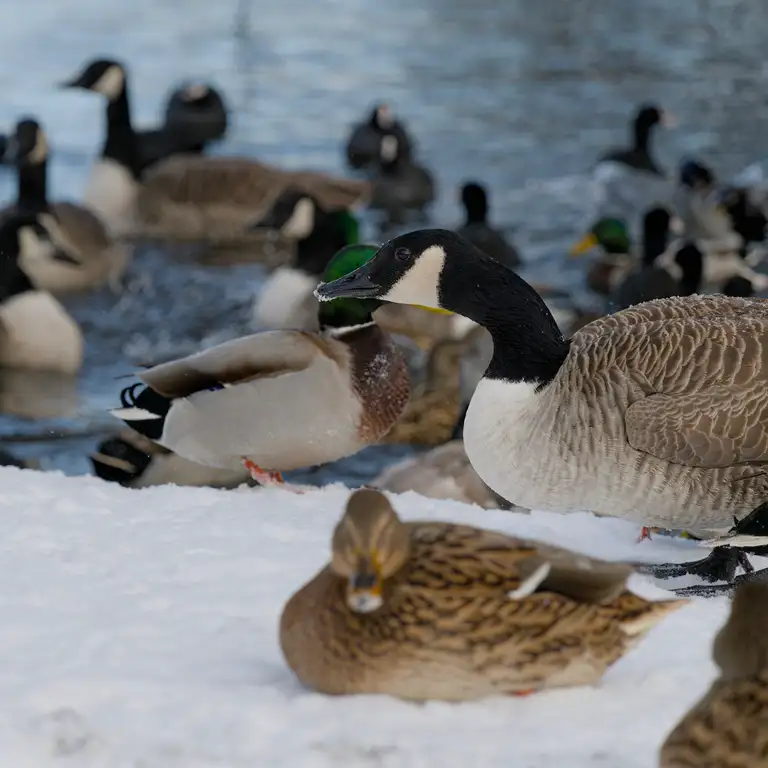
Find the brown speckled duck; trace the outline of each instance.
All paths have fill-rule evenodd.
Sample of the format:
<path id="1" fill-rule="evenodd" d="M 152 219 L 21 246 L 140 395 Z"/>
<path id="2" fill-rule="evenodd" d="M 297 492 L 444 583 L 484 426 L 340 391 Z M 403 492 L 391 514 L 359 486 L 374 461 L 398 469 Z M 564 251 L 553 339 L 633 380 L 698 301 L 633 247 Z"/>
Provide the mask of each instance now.
<path id="1" fill-rule="evenodd" d="M 348 456 L 379 440 L 390 429 L 408 403 L 409 379 L 405 362 L 397 347 L 370 317 L 380 302 L 343 301 L 320 307 L 320 331 L 316 333 L 286 330 L 263 332 L 227 342 L 195 354 L 142 371 L 140 377 L 145 385 L 137 395 L 138 384 L 123 390 L 122 408 L 112 412 L 134 429 L 186 459 L 208 466 L 234 469 L 244 463 L 256 480 L 263 483 L 281 482 L 280 471 L 323 464 Z M 327 266 L 326 275 L 343 275 L 370 257 L 370 249 L 351 246 L 340 251 Z"/>
<path id="2" fill-rule="evenodd" d="M 327 694 L 382 693 L 413 700 L 465 700 L 500 694 L 525 694 L 547 688 L 592 684 L 663 617 L 680 607 L 685 601 L 649 602 L 625 590 L 630 568 L 466 525 L 427 521 L 404 523 L 381 492 L 363 488 L 353 493 L 333 536 L 331 562 L 287 601 L 281 618 L 279 642 L 288 665 L 306 686 Z"/>
<path id="3" fill-rule="evenodd" d="M 758 580 L 738 587 L 735 594 L 730 617 L 717 636 L 714 645 L 714 659 L 720 670 L 720 675 L 702 699 L 696 703 L 669 735 L 661 750 L 660 768 L 765 768 L 768 764 L 768 582 L 762 577 Z"/>

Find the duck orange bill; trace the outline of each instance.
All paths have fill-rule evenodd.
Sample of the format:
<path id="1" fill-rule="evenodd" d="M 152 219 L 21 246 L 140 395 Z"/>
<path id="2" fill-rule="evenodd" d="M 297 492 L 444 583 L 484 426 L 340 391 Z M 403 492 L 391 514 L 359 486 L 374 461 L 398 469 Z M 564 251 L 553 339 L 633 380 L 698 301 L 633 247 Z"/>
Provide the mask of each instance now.
<path id="1" fill-rule="evenodd" d="M 422 305 L 412 305 L 418 308 L 434 313 L 446 315 L 453 315 L 454 313 L 446 309 L 429 307 Z"/>
<path id="2" fill-rule="evenodd" d="M 599 244 L 597 239 L 594 234 L 590 232 L 586 235 L 569 250 L 569 256 L 573 257 L 585 254 L 586 253 L 591 250 Z"/>
<path id="3" fill-rule="evenodd" d="M 383 585 L 379 570 L 371 561 L 366 559 L 360 561 L 357 569 L 348 580 L 347 589 L 347 603 L 350 609 L 358 613 L 370 613 L 381 607 L 383 603 Z"/>

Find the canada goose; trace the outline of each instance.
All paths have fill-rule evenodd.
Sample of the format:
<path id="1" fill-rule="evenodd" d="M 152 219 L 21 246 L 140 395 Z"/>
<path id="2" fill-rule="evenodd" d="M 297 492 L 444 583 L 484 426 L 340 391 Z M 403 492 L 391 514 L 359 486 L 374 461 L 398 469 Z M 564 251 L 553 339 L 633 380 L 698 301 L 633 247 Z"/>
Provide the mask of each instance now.
<path id="1" fill-rule="evenodd" d="M 436 193 L 435 183 L 431 173 L 424 167 L 416 163 L 407 147 L 402 146 L 396 135 L 388 131 L 381 139 L 380 155 L 377 173 L 373 177 L 373 188 L 369 207 L 375 210 L 383 210 L 391 221 L 401 221 L 410 212 L 421 212 L 434 201 Z"/>
<path id="2" fill-rule="evenodd" d="M 381 693 L 413 700 L 467 700 L 502 694 L 523 695 L 549 688 L 592 684 L 665 616 L 679 609 L 686 601 L 648 602 L 625 589 L 631 568 L 484 529 L 445 522 L 423 521 L 403 522 L 382 492 L 363 488 L 351 494 L 344 514 L 333 532 L 331 562 L 287 601 L 280 622 L 280 645 L 288 665 L 304 685 L 327 694 Z"/>
<path id="3" fill-rule="evenodd" d="M 647 104 L 639 108 L 630 125 L 630 144 L 626 147 L 609 150 L 600 157 L 594 169 L 594 179 L 597 185 L 596 207 L 592 218 L 618 218 L 627 221 L 634 235 L 642 212 L 655 205 L 668 201 L 673 191 L 661 167 L 651 155 L 651 133 L 658 124 L 670 128 L 674 123 L 674 119 L 657 105 Z"/>
<path id="4" fill-rule="evenodd" d="M 460 381 L 462 354 L 466 346 L 463 340 L 441 340 L 431 347 L 425 367 L 424 379 L 420 386 L 412 386 L 410 399 L 407 406 L 390 431 L 381 439 L 380 443 L 407 443 L 419 445 L 439 445 L 449 440 L 460 414 L 461 405 Z"/>
<path id="5" fill-rule="evenodd" d="M 453 439 L 428 451 L 403 460 L 384 469 L 372 482 L 372 486 L 387 491 L 400 494 L 411 490 L 427 498 L 450 499 L 480 506 L 487 509 L 498 508 L 508 509 L 511 505 L 492 491 L 480 478 L 469 461 L 461 439 Z"/>
<path id="6" fill-rule="evenodd" d="M 346 159 L 351 169 L 358 170 L 377 164 L 380 156 L 382 138 L 388 134 L 393 134 L 406 153 L 410 154 L 413 149 L 412 143 L 405 128 L 401 122 L 397 120 L 390 105 L 383 102 L 375 106 L 367 119 L 353 126 L 352 130 L 345 148 Z"/>
<path id="7" fill-rule="evenodd" d="M 742 517 L 768 498 L 768 432 L 763 429 L 763 409 L 768 407 L 768 369 L 761 361 L 768 334 L 768 304 L 759 300 L 712 296 L 694 296 L 651 301 L 594 321 L 566 341 L 539 295 L 523 280 L 451 231 L 421 230 L 393 238 L 364 266 L 341 279 L 317 287 L 316 294 L 322 301 L 348 296 L 400 303 L 413 302 L 461 313 L 488 329 L 494 341 L 494 356 L 470 403 L 464 426 L 465 445 L 470 461 L 483 480 L 500 495 L 524 507 L 556 511 L 584 510 L 668 529 L 683 529 L 697 536 L 727 532 L 734 517 Z M 707 573 L 706 560 L 694 572 Z"/>
<path id="8" fill-rule="evenodd" d="M 249 481 L 251 476 L 246 468 L 224 469 L 204 466 L 187 460 L 132 430 L 125 430 L 119 434 L 106 439 L 100 443 L 97 449 L 90 457 L 96 476 L 108 482 L 116 482 L 126 487 L 139 488 L 168 484 L 183 486 L 233 488 Z"/>
<path id="9" fill-rule="evenodd" d="M 704 695 L 674 728 L 661 748 L 659 768 L 764 768 L 768 762 L 768 585 L 763 577 L 759 580 L 737 587 L 728 620 L 716 637 L 713 650 L 714 660 L 719 669 L 719 676 Z"/>
<path id="10" fill-rule="evenodd" d="M 328 211 L 311 195 L 299 189 L 288 188 L 275 200 L 267 213 L 251 228 L 257 230 L 275 230 L 283 238 L 296 244 L 295 256 L 291 264 L 278 267 L 264 283 L 254 308 L 254 319 L 260 327 L 275 329 L 291 328 L 305 330 L 315 330 L 318 326 L 318 307 L 313 290 L 328 264 L 338 251 L 357 242 L 359 234 L 358 222 L 347 209 Z"/>
<path id="11" fill-rule="evenodd" d="M 81 368 L 83 357 L 83 339 L 79 328 L 56 299 L 47 292 L 36 290 L 20 266 L 26 252 L 55 248 L 48 238 L 48 233 L 33 214 L 13 213 L 0 223 L 0 337 L 0 366 L 4 367 L 74 374 Z"/>
<path id="12" fill-rule="evenodd" d="M 329 208 L 349 208 L 367 201 L 370 185 L 365 181 L 344 179 L 313 171 L 286 171 L 246 158 L 175 155 L 153 165 L 140 177 L 136 135 L 131 124 L 127 90 L 127 75 L 124 66 L 113 60 L 98 60 L 90 63 L 80 74 L 64 85 L 98 92 L 107 98 L 107 137 L 101 158 L 96 165 L 84 199 L 101 217 L 113 232 L 139 237 L 209 242 L 219 244 L 247 241 L 246 232 L 249 225 L 260 218 L 273 199 L 287 186 L 297 186 L 309 192 Z"/>
<path id="13" fill-rule="evenodd" d="M 615 309 L 623 309 L 647 301 L 681 295 L 690 295 L 698 291 L 702 281 L 704 256 L 698 248 L 692 244 L 686 244 L 674 253 L 674 263 L 677 268 L 675 277 L 667 269 L 657 264 L 657 260 L 667 250 L 670 215 L 666 209 L 659 207 L 649 211 L 644 215 L 643 224 L 642 259 L 640 265 L 626 276 L 611 295 L 611 303 Z"/>
<path id="14" fill-rule="evenodd" d="M 56 294 L 95 288 L 107 283 L 115 289 L 124 272 L 130 256 L 127 246 L 113 242 L 102 222 L 90 210 L 72 203 L 49 203 L 47 196 L 47 164 L 49 153 L 47 136 L 36 120 L 27 118 L 18 122 L 11 138 L 8 152 L 18 167 L 18 190 L 16 202 L 11 210 L 42 215 L 41 220 L 58 247 L 54 249 L 48 247 L 20 255 L 20 265 L 36 288 Z"/>
<path id="15" fill-rule="evenodd" d="M 259 483 L 281 482 L 278 472 L 325 463 L 353 454 L 380 439 L 390 429 L 408 403 L 409 379 L 404 359 L 393 342 L 373 322 L 370 315 L 380 302 L 346 301 L 320 305 L 320 333 L 284 330 L 263 332 L 224 343 L 201 352 L 144 370 L 139 376 L 143 383 L 125 389 L 120 397 L 124 408 L 112 412 L 135 430 L 189 460 L 209 466 L 236 469 L 243 463 Z M 339 276 L 355 268 L 371 253 L 354 247 L 342 250 L 328 265 L 325 276 Z"/>
<path id="16" fill-rule="evenodd" d="M 138 156 L 138 170 L 142 174 L 152 165 L 175 154 L 202 154 L 209 143 L 223 139 L 227 129 L 227 108 L 220 92 L 208 83 L 184 83 L 173 91 L 168 99 L 163 124 L 157 129 L 136 129 Z"/>
<path id="17" fill-rule="evenodd" d="M 488 196 L 484 187 L 476 182 L 466 182 L 461 189 L 461 201 L 466 213 L 465 223 L 456 230 L 460 235 L 472 243 L 478 248 L 510 268 L 520 267 L 521 259 L 516 248 L 506 240 L 503 234 L 488 223 Z"/>

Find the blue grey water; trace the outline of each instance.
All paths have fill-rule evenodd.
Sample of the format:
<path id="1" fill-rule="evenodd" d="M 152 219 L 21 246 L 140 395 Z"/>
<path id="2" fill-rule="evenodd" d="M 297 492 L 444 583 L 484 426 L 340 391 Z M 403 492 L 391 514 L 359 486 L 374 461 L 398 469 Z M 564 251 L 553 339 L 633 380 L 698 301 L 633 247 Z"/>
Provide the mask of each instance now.
<path id="1" fill-rule="evenodd" d="M 348 126 L 378 100 L 390 100 L 416 135 L 420 156 L 436 173 L 441 195 L 430 216 L 434 224 L 451 225 L 459 220 L 455 186 L 466 178 L 481 179 L 493 190 L 493 219 L 511 231 L 528 261 L 526 276 L 582 291 L 580 273 L 562 261 L 565 249 L 586 223 L 592 191 L 588 172 L 602 149 L 625 141 L 628 116 L 640 101 L 655 100 L 678 117 L 678 129 L 657 135 L 657 153 L 668 169 L 684 154 L 700 154 L 725 177 L 764 157 L 768 148 L 768 104 L 764 53 L 768 48 L 767 10 L 745 0 L 704 0 L 673 4 L 665 0 L 537 0 L 388 0 L 227 0 L 135 0 L 129 6 L 92 0 L 28 0 L 23 4 L 0 0 L 0 129 L 23 115 L 36 115 L 47 129 L 53 148 L 51 188 L 54 198 L 79 198 L 103 133 L 103 104 L 96 96 L 55 89 L 90 56 L 116 56 L 128 64 L 134 121 L 140 125 L 156 122 L 167 92 L 182 79 L 209 79 L 224 91 L 233 112 L 232 130 L 216 152 L 245 154 L 288 166 L 344 171 L 340 149 Z M 78 474 L 91 471 L 87 455 L 104 432 L 117 426 L 106 413 L 137 364 L 185 352 L 248 330 L 252 300 L 264 275 L 258 265 L 211 267 L 150 249 L 133 261 L 123 296 L 103 292 L 67 302 L 87 333 L 87 365 L 72 392 L 26 376 L 0 376 L 0 440 L 18 455 L 36 457 L 44 468 Z M 312 476 L 317 480 L 363 481 L 408 448 L 374 448 Z M 0 169 L 0 199 L 13 197 L 14 177 Z"/>

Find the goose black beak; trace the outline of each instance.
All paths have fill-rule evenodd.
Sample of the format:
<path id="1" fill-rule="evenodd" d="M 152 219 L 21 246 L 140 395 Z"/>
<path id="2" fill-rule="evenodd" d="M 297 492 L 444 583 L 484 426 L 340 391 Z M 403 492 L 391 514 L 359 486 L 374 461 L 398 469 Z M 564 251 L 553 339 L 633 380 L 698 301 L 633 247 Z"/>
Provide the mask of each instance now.
<path id="1" fill-rule="evenodd" d="M 313 293 L 319 301 L 328 301 L 339 298 L 357 298 L 362 299 L 379 298 L 381 294 L 379 286 L 372 282 L 368 273 L 367 264 L 334 281 L 319 284 Z"/>
<path id="2" fill-rule="evenodd" d="M 250 231 L 256 231 L 279 230 L 284 222 L 278 221 L 277 217 L 273 211 L 269 211 L 260 219 L 248 225 L 247 230 Z"/>
<path id="3" fill-rule="evenodd" d="M 61 89 L 84 88 L 88 88 L 88 86 L 81 75 L 79 75 L 67 80 L 58 83 L 57 87 Z"/>

